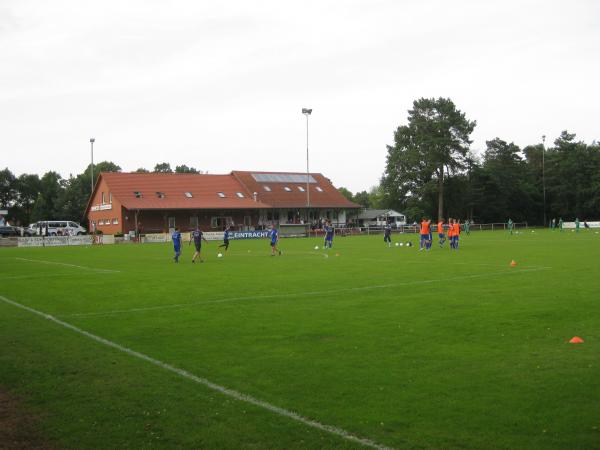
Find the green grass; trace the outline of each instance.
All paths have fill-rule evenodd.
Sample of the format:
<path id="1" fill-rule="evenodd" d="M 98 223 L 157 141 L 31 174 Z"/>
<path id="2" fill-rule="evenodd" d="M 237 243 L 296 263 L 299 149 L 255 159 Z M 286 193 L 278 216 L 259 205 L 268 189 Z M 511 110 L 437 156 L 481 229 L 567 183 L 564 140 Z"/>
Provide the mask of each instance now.
<path id="1" fill-rule="evenodd" d="M 504 232 L 476 232 L 464 237 L 458 253 L 435 247 L 428 254 L 415 248 L 385 247 L 381 236 L 336 238 L 333 251 L 314 250 L 320 239 L 283 239 L 283 257 L 270 257 L 268 241 L 233 241 L 229 253 L 222 259 L 215 258 L 217 242 L 206 244 L 204 264 L 191 265 L 191 247 L 185 246 L 181 264 L 175 265 L 170 245 L 0 249 L 0 295 L 53 316 L 89 332 L 219 384 L 390 447 L 418 449 L 600 449 L 600 235 L 590 231 L 578 233 L 539 231 L 510 236 Z M 359 448 L 356 444 L 226 396 L 180 376 L 92 340 L 38 316 L 0 301 L 0 385 L 26 400 L 26 408 L 42 417 L 41 431 L 60 448 Z M 119 272 L 103 272 L 37 261 L 57 262 Z M 566 343 L 575 334 L 586 340 L 581 346 Z M 402 238 L 416 243 L 415 235 Z"/>

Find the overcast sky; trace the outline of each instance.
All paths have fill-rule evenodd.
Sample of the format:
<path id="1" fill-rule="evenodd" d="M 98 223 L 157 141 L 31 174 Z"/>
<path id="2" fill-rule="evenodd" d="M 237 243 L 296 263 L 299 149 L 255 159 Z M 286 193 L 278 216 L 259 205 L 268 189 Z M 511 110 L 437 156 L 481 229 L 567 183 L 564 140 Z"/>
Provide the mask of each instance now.
<path id="1" fill-rule="evenodd" d="M 2 0 L 0 7 L 0 165 L 18 174 L 56 170 L 64 176 L 82 171 L 89 162 L 89 137 L 96 137 L 95 160 L 112 160 L 128 172 L 164 161 L 219 173 L 240 170 L 305 171 L 306 124 L 301 107 L 314 108 L 310 121 L 310 170 L 326 174 L 335 184 L 356 191 L 376 185 L 384 169 L 387 144 L 392 144 L 394 128 L 404 123 L 414 98 L 448 96 L 471 118 L 477 120 L 473 148 L 480 151 L 488 140 L 497 136 L 523 146 L 540 142 L 542 133 L 551 141 L 565 128 L 587 142 L 600 138 L 600 0 L 430 1 L 423 0 L 303 1 L 58 1 Z"/>

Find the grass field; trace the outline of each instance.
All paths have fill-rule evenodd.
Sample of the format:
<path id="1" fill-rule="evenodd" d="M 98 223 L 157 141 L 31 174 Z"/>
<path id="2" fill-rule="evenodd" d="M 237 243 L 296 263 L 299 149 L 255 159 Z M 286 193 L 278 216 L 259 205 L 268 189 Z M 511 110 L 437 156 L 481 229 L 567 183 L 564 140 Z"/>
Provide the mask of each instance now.
<path id="1" fill-rule="evenodd" d="M 588 449 L 600 447 L 600 235 L 589 231 L 578 233 L 539 231 L 510 236 L 504 232 L 477 232 L 463 238 L 459 252 L 434 248 L 428 253 L 405 247 L 385 248 L 381 236 L 336 238 L 333 250 L 314 250 L 320 239 L 282 239 L 283 257 L 270 257 L 268 241 L 233 241 L 227 256 L 216 259 L 216 242 L 205 244 L 205 263 L 191 265 L 192 248 L 185 246 L 181 264 L 173 264 L 171 245 L 0 249 L 0 387 L 23 399 L 30 414 L 41 417 L 41 433 L 58 448 L 362 448 L 364 444 L 339 435 L 345 432 L 379 446 L 416 449 Z M 49 319 L 11 303 L 12 301 L 57 318 Z M 264 403 L 256 405 L 234 397 L 244 394 Z M 232 390 L 222 393 L 206 385 L 210 382 Z M 586 341 L 578 345 L 566 343 L 576 334 Z M 320 429 L 299 421 L 308 418 Z M 415 235 L 402 238 L 417 243 Z"/>

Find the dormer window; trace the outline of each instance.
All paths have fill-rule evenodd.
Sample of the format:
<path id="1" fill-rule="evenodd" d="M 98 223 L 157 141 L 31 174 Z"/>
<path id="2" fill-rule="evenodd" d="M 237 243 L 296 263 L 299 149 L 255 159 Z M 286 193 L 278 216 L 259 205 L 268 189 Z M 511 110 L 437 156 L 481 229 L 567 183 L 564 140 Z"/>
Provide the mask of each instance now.
<path id="1" fill-rule="evenodd" d="M 323 189 L 321 187 L 317 186 L 315 189 L 319 192 L 323 192 Z"/>
<path id="2" fill-rule="evenodd" d="M 156 192 L 156 195 L 157 197 L 162 199 L 165 198 L 165 193 L 163 192 Z"/>
<path id="3" fill-rule="evenodd" d="M 217 192 L 217 195 L 221 198 L 226 198 L 226 197 L 225 193 L 221 192 Z"/>
<path id="4" fill-rule="evenodd" d="M 240 192 L 236 192 L 237 197 L 242 198 L 244 198 L 244 194 Z"/>
<path id="5" fill-rule="evenodd" d="M 194 197 L 193 196 L 191 192 L 186 192 L 184 193 L 185 197 L 190 198 Z"/>
<path id="6" fill-rule="evenodd" d="M 142 198 L 142 192 L 138 191 L 134 191 L 134 196 L 137 198 Z"/>
<path id="7" fill-rule="evenodd" d="M 264 190 L 268 192 L 271 192 L 271 187 L 266 185 L 262 187 L 264 188 Z"/>
<path id="8" fill-rule="evenodd" d="M 298 190 L 301 192 L 305 192 L 305 188 L 301 186 L 297 186 Z"/>
<path id="9" fill-rule="evenodd" d="M 284 188 L 285 191 L 289 192 L 293 191 L 292 190 L 290 187 L 286 186 Z"/>

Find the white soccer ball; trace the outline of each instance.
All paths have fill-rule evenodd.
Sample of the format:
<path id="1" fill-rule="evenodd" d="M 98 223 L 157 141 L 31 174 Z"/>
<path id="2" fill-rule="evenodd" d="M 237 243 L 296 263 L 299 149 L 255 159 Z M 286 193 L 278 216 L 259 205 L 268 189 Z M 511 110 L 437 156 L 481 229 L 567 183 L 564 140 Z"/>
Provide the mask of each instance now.
<path id="1" fill-rule="evenodd" d="M 223 256 L 223 254 L 222 253 L 218 253 L 217 257 L 220 258 L 224 257 Z"/>
<path id="2" fill-rule="evenodd" d="M 399 243 L 395 243 L 395 246 L 399 246 L 400 244 Z"/>
<path id="3" fill-rule="evenodd" d="M 399 243 L 398 245 L 398 243 L 395 245 L 403 246 L 404 244 L 403 243 Z"/>
<path id="4" fill-rule="evenodd" d="M 320 248 L 317 246 L 315 246 L 314 249 L 317 250 Z"/>

